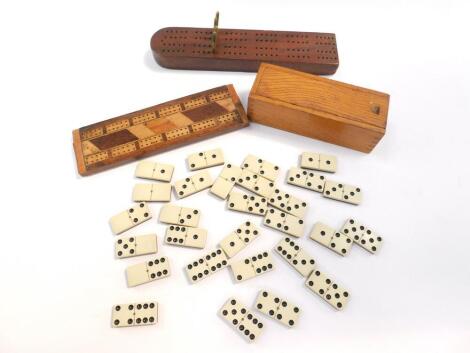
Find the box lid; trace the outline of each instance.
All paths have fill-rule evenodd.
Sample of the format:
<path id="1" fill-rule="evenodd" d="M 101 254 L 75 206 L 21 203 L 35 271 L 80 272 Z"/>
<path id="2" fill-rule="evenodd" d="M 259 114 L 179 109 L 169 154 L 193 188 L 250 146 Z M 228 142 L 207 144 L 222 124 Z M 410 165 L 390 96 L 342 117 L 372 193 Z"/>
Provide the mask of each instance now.
<path id="1" fill-rule="evenodd" d="M 302 72 L 274 65 L 262 63 L 250 94 L 260 96 L 294 105 L 302 109 L 329 115 L 330 118 L 340 118 L 358 122 L 384 129 L 386 128 L 389 100 L 389 95 L 381 92 L 371 90 Z"/>

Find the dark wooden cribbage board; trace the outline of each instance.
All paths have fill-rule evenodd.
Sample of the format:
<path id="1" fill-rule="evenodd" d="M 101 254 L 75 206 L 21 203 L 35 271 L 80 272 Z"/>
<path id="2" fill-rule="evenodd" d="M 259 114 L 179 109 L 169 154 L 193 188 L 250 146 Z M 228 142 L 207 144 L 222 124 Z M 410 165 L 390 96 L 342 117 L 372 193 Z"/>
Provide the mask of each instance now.
<path id="1" fill-rule="evenodd" d="M 335 73 L 339 64 L 335 33 L 276 31 L 233 29 L 217 29 L 217 39 L 211 43 L 212 28 L 167 27 L 161 29 L 154 34 L 151 40 L 151 47 L 154 57 L 158 64 L 164 67 L 174 69 L 214 70 L 256 72 L 261 62 L 271 63 L 300 70 L 305 72 L 322 75 L 327 75 Z"/>
<path id="2" fill-rule="evenodd" d="M 73 131 L 73 142 L 77 163 L 78 170 L 81 175 L 89 175 L 120 164 L 164 151 L 177 146 L 190 143 L 247 126 L 248 120 L 244 109 L 232 85 L 227 85 L 202 92 L 154 106 L 128 114 L 83 127 Z"/>

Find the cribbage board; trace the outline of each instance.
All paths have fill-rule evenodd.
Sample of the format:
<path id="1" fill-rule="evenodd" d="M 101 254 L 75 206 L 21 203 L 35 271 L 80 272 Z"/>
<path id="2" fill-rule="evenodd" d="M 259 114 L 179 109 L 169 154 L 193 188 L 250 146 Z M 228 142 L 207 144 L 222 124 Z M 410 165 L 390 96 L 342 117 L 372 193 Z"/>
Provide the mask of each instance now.
<path id="1" fill-rule="evenodd" d="M 267 62 L 319 75 L 327 75 L 335 73 L 339 64 L 338 53 L 335 34 L 331 33 L 256 30 L 234 29 L 219 29 L 219 12 L 216 12 L 213 28 L 173 27 L 162 28 L 151 37 L 151 48 L 156 62 L 163 67 L 175 69 L 238 71 L 256 72 L 261 64 Z"/>
<path id="2" fill-rule="evenodd" d="M 208 70 L 227 71 L 257 72 L 261 62 L 271 63 L 318 75 L 330 75 L 335 73 L 339 65 L 339 59 L 335 33 L 276 31 L 233 29 L 220 29 L 214 51 L 210 49 L 211 28 L 168 27 L 161 29 L 154 34 L 151 40 L 151 47 L 155 60 L 160 66 L 172 69 Z"/>
<path id="3" fill-rule="evenodd" d="M 235 90 L 232 85 L 226 85 L 174 100 L 121 116 L 83 127 L 73 131 L 73 143 L 77 162 L 78 172 L 83 176 L 88 175 L 131 161 L 164 151 L 179 146 L 238 129 L 248 125 L 248 121 L 245 111 Z"/>

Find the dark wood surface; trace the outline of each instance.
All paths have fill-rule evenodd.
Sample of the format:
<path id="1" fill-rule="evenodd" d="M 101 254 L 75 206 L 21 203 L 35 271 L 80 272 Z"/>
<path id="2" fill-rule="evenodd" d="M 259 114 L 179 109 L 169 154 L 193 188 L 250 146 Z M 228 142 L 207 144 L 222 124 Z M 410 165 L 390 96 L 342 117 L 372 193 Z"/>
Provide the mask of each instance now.
<path id="1" fill-rule="evenodd" d="M 73 131 L 73 143 L 76 157 L 78 172 L 82 175 L 88 175 L 131 161 L 164 151 L 182 145 L 187 144 L 241 128 L 248 125 L 248 121 L 245 111 L 235 90 L 231 84 L 191 95 L 131 113 L 86 126 Z"/>
<path id="2" fill-rule="evenodd" d="M 387 94 L 278 66 L 266 64 L 262 64 L 250 93 L 248 103 L 248 116 L 252 121 L 287 131 L 347 147 L 364 152 L 370 152 L 385 134 L 387 121 L 389 102 L 389 95 Z"/>
<path id="3" fill-rule="evenodd" d="M 219 29 L 214 52 L 211 46 L 211 28 L 167 27 L 159 30 L 152 36 L 151 47 L 154 57 L 158 64 L 166 68 L 177 69 L 236 71 L 256 72 L 261 62 L 273 63 L 311 73 L 322 75 L 329 75 L 335 73 L 339 64 L 338 53 L 335 34 L 328 33 L 273 31 L 233 29 Z"/>

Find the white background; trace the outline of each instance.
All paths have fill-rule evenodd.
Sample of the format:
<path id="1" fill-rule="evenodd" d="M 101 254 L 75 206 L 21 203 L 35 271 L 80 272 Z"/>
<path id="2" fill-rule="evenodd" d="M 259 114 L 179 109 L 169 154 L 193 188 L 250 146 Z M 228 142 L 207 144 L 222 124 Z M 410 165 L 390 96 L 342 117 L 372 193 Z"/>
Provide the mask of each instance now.
<path id="1" fill-rule="evenodd" d="M 43 1 L 2 1 L 0 5 L 1 204 L 0 307 L 0 352 L 221 352 L 469 352 L 470 345 L 469 184 L 470 99 L 468 1 L 339 1 L 155 1 Z M 392 94 L 387 134 L 371 154 L 365 154 L 253 124 L 246 129 L 162 154 L 152 159 L 176 165 L 175 180 L 188 174 L 183 159 L 192 152 L 221 146 L 228 161 L 239 164 L 249 151 L 281 165 L 280 187 L 309 202 L 306 231 L 318 220 L 339 228 L 347 217 L 354 216 L 381 234 L 386 241 L 380 254 L 373 256 L 356 246 L 349 257 L 341 258 L 305 237 L 299 241 L 318 263 L 353 295 L 345 311 L 339 313 L 304 288 L 303 279 L 276 255 L 276 271 L 241 284 L 234 284 L 227 269 L 195 285 L 188 285 L 182 267 L 203 252 L 161 245 L 164 226 L 154 219 L 127 234 L 158 232 L 160 253 L 171 257 L 172 277 L 128 290 L 125 283 L 124 268 L 143 259 L 114 260 L 114 240 L 107 222 L 109 217 L 130 205 L 135 163 L 83 179 L 77 175 L 72 147 L 72 129 L 223 84 L 233 83 L 245 103 L 255 75 L 250 73 L 168 71 L 155 64 L 148 49 L 151 34 L 163 26 L 210 27 L 216 9 L 221 11 L 220 27 L 334 32 L 337 36 L 341 64 L 335 79 Z M 250 306 L 261 288 L 271 289 L 304 309 L 298 327 L 289 330 L 265 317 L 265 332 L 255 344 L 247 344 L 215 314 L 229 296 L 236 296 Z M 283 184 L 282 178 L 289 167 L 296 165 L 298 155 L 305 150 L 333 153 L 339 157 L 339 170 L 333 178 L 363 187 L 364 203 L 358 207 L 324 199 L 318 194 Z M 224 210 L 224 203 L 204 192 L 178 203 L 203 209 L 201 225 L 209 230 L 208 250 L 248 216 Z M 160 302 L 160 321 L 157 326 L 123 329 L 110 329 L 111 305 L 149 299 Z M 240 256 L 271 248 L 281 239 L 281 234 L 263 227 L 261 237 Z M 151 205 L 156 215 L 161 205 Z M 215 178 L 219 168 L 210 171 Z"/>

